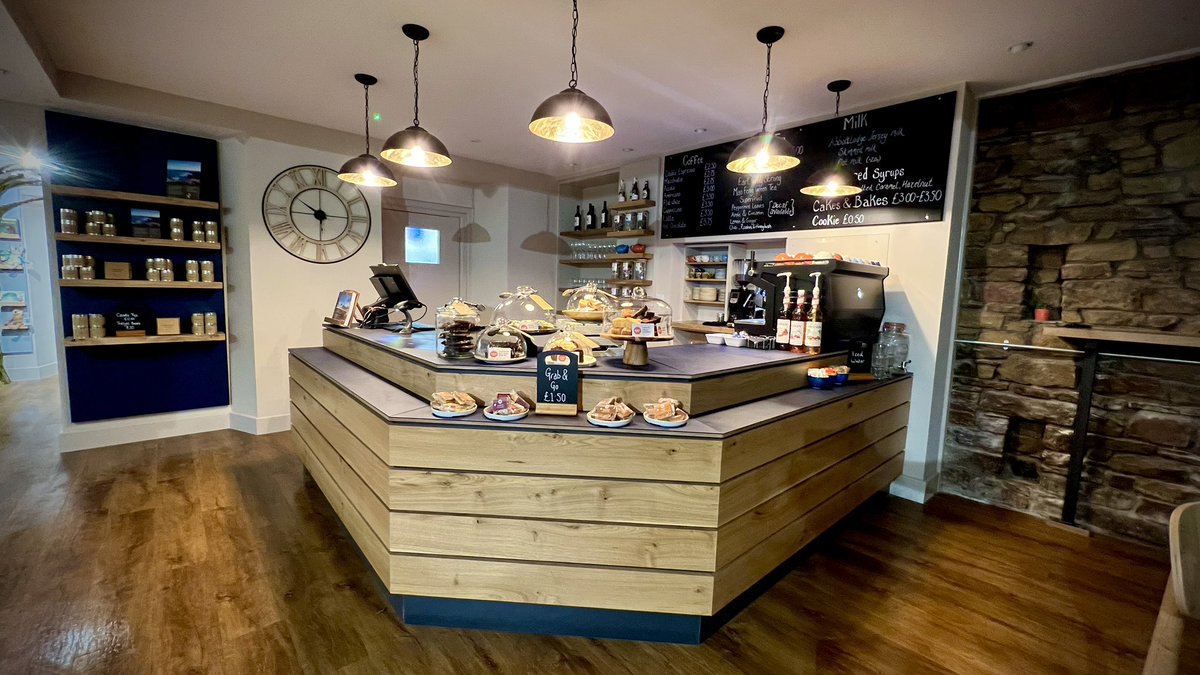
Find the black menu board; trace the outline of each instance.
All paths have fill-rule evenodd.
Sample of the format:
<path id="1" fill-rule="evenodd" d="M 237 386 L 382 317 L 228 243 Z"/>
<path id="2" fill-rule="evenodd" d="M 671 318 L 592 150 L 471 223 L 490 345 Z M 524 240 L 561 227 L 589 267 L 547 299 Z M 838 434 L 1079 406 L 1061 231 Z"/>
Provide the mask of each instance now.
<path id="1" fill-rule="evenodd" d="M 667 156 L 664 163 L 661 226 L 663 238 L 672 238 L 766 232 L 780 232 L 932 221 L 943 218 L 956 91 L 780 131 L 794 146 L 802 164 L 790 170 L 766 175 L 738 174 L 725 169 L 730 154 L 740 141 L 731 142 Z M 802 194 L 799 189 L 809 184 L 813 175 L 828 170 L 840 159 L 864 192 L 850 197 L 818 198 Z"/>

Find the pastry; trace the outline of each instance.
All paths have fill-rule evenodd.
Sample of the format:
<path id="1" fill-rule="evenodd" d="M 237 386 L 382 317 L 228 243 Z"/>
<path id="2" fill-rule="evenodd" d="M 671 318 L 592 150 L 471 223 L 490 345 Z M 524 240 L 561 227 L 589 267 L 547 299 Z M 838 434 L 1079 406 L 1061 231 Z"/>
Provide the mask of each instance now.
<path id="1" fill-rule="evenodd" d="M 475 401 L 467 392 L 455 391 L 448 391 L 446 392 L 435 392 L 432 397 L 431 406 L 435 409 L 444 412 L 449 412 L 454 413 L 471 411 L 478 407 Z"/>
<path id="2" fill-rule="evenodd" d="M 592 410 L 589 414 L 595 420 L 612 422 L 630 419 L 635 415 L 635 411 L 622 401 L 621 397 L 614 397 L 601 400 Z"/>
<path id="3" fill-rule="evenodd" d="M 659 421 L 670 422 L 681 422 L 687 419 L 689 415 L 681 409 L 681 402 L 675 399 L 663 397 L 656 402 L 643 404 L 644 414 L 648 417 Z"/>
<path id="4" fill-rule="evenodd" d="M 522 414 L 528 411 L 528 406 L 524 404 L 520 396 L 515 391 L 497 393 L 496 398 L 488 408 L 487 412 L 493 415 L 502 416 L 509 416 Z"/>

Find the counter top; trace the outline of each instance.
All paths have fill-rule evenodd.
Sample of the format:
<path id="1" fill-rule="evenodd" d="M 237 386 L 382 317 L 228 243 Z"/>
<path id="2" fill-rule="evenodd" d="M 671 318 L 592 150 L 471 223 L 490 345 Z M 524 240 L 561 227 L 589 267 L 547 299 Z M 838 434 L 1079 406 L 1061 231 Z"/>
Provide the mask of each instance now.
<path id="1" fill-rule="evenodd" d="M 715 333 L 726 334 L 732 334 L 735 332 L 733 328 L 726 326 L 720 326 L 706 325 L 701 322 L 695 321 L 675 321 L 672 325 L 675 330 L 691 333 L 700 334 L 711 334 Z"/>
<path id="2" fill-rule="evenodd" d="M 595 434 L 599 429 L 606 433 L 716 439 L 728 437 L 803 411 L 815 408 L 889 384 L 896 380 L 851 384 L 830 390 L 799 389 L 718 411 L 692 417 L 684 427 L 665 429 L 652 425 L 637 416 L 627 428 L 605 429 L 589 424 L 582 413 L 576 416 L 549 416 L 532 414 L 518 422 L 500 422 L 487 419 L 479 412 L 467 417 L 447 419 L 432 416 L 427 400 L 411 395 L 370 371 L 323 348 L 290 349 L 293 357 L 322 375 L 390 423 L 424 425 L 440 427 L 545 430 L 562 432 L 583 431 Z M 721 354 L 731 353 L 772 354 L 753 350 L 729 348 Z M 583 378 L 596 376 L 595 368 L 581 372 Z M 642 401 L 628 401 L 634 408 L 641 408 Z M 713 346 L 708 352 L 711 361 L 713 351 L 721 348 Z"/>
<path id="3" fill-rule="evenodd" d="M 692 381 L 718 377 L 735 372 L 739 373 L 844 354 L 844 351 L 825 353 L 815 356 L 771 350 L 758 350 L 703 344 L 665 346 L 650 348 L 650 365 L 639 368 L 627 366 L 615 358 L 601 358 L 596 366 L 580 370 L 589 378 L 606 379 L 638 379 Z M 436 357 L 434 331 L 427 331 L 408 336 L 403 336 L 384 330 L 326 328 L 328 330 L 389 352 L 438 372 L 535 375 L 535 362 L 532 358 L 513 365 L 487 365 L 472 360 L 448 361 Z"/>

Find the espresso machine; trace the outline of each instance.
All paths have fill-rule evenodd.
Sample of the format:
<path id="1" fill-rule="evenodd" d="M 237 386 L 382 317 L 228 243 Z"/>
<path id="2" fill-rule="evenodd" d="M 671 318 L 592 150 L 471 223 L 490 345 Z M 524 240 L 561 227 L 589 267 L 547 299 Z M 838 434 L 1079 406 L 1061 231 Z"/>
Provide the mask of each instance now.
<path id="1" fill-rule="evenodd" d="M 728 294 L 727 311 L 728 322 L 736 325 L 740 322 L 753 321 L 761 321 L 763 317 L 763 305 L 765 298 L 765 294 L 761 288 L 750 286 L 750 280 L 758 275 L 758 264 L 754 257 L 754 252 L 750 251 L 750 258 L 742 258 L 733 260 L 738 266 L 738 271 L 734 277 L 736 287 L 730 289 Z"/>

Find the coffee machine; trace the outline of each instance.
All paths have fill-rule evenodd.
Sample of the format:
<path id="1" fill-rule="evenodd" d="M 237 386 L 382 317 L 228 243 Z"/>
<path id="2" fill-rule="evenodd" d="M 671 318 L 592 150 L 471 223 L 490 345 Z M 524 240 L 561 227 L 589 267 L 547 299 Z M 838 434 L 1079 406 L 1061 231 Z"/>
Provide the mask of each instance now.
<path id="1" fill-rule="evenodd" d="M 750 251 L 750 258 L 742 258 L 733 260 L 738 266 L 738 271 L 734 277 L 736 286 L 729 291 L 727 316 L 730 323 L 736 324 L 740 322 L 761 320 L 763 314 L 762 310 L 765 294 L 760 288 L 749 286 L 750 280 L 758 275 L 757 262 L 754 257 L 754 252 Z"/>

